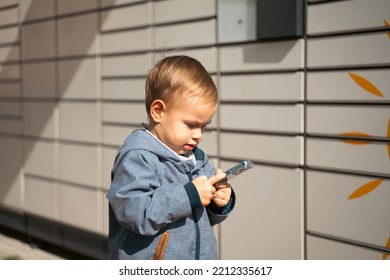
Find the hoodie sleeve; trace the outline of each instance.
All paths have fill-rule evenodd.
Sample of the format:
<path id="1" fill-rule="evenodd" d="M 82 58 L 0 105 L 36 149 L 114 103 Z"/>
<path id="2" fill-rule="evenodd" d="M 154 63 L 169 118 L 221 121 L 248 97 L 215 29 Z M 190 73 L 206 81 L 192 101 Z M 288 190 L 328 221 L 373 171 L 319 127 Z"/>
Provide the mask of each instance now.
<path id="1" fill-rule="evenodd" d="M 107 194 L 107 197 L 118 222 L 130 230 L 138 234 L 151 236 L 156 234 L 160 229 L 169 224 L 186 217 L 191 216 L 192 212 L 191 207 L 191 203 L 196 203 L 196 198 L 192 198 L 192 202 L 190 201 L 189 192 L 194 195 L 191 191 L 191 186 L 185 186 L 175 183 L 171 183 L 161 186 L 162 171 L 156 167 L 157 158 L 151 154 L 138 151 L 129 151 L 122 159 L 115 163 L 113 170 L 113 176 L 110 189 Z"/>
<path id="2" fill-rule="evenodd" d="M 212 200 L 211 202 L 207 208 L 210 221 L 211 225 L 213 226 L 220 223 L 226 219 L 228 215 L 233 209 L 235 204 L 236 198 L 234 191 L 232 190 L 231 197 L 227 205 L 223 207 L 221 207 L 217 206 Z"/>

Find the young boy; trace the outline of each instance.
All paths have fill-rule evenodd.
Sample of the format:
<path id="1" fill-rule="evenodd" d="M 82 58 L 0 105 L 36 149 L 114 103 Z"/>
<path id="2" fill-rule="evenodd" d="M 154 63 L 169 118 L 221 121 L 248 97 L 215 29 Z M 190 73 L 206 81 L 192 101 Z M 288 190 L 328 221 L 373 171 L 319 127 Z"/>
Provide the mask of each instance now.
<path id="1" fill-rule="evenodd" d="M 202 139 L 205 127 L 209 124 L 217 109 L 218 97 L 217 90 L 211 78 L 203 66 L 195 59 L 185 56 L 171 56 L 163 59 L 155 65 L 149 73 L 146 82 L 146 108 L 149 121 L 149 125 L 130 134 L 118 152 L 112 171 L 112 183 L 107 195 L 109 202 L 109 242 L 112 259 L 217 259 L 217 244 L 212 226 L 222 222 L 234 206 L 235 197 L 230 185 L 224 181 L 225 173 L 212 167 L 206 155 L 197 146 Z"/>

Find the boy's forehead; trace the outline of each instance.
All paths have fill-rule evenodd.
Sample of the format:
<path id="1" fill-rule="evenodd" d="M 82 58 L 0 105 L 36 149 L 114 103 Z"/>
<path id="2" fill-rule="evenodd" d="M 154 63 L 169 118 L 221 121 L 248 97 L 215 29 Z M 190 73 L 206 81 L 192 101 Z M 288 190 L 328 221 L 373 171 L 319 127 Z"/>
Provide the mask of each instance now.
<path id="1" fill-rule="evenodd" d="M 200 97 L 191 96 L 184 98 L 182 97 L 175 99 L 171 105 L 168 105 L 168 110 L 175 111 L 180 111 L 185 113 L 188 118 L 194 118 L 199 119 L 199 122 L 205 122 L 206 119 L 211 118 L 215 113 L 218 105 L 213 102 L 206 102 Z"/>
<path id="2" fill-rule="evenodd" d="M 216 103 L 209 98 L 206 98 L 208 97 L 197 94 L 193 94 L 189 93 L 190 94 L 185 94 L 177 95 L 173 102 L 180 106 L 180 105 L 185 103 L 187 105 L 191 106 L 196 106 L 200 105 L 214 107 L 216 106 Z"/>

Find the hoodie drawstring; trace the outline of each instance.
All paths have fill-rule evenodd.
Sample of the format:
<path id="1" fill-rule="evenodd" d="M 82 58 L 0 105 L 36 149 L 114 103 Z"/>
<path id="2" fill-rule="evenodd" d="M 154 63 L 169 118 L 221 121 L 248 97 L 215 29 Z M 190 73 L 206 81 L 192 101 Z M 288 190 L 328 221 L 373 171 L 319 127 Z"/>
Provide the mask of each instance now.
<path id="1" fill-rule="evenodd" d="M 194 208 L 192 208 L 192 217 L 194 222 L 196 234 L 196 239 L 195 256 L 195 260 L 199 260 L 200 258 L 200 229 L 198 221 L 198 218 L 196 214 L 196 209 Z M 200 170 L 198 170 L 198 169 L 188 173 L 189 180 L 192 181 L 193 179 L 193 174 Z"/>

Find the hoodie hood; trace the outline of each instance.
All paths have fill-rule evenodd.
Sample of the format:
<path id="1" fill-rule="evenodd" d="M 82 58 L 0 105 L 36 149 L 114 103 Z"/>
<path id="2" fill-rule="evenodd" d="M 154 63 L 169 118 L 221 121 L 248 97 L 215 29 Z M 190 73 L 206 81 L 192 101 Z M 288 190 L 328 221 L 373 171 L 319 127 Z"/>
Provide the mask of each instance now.
<path id="1" fill-rule="evenodd" d="M 166 147 L 153 136 L 145 129 L 139 129 L 134 131 L 127 137 L 122 146 L 119 150 L 115 160 L 113 170 L 115 170 L 125 156 L 129 151 L 140 150 L 146 151 L 156 155 L 161 162 L 167 161 L 171 162 L 181 173 L 189 174 L 187 173 L 196 173 L 196 170 L 200 169 L 206 164 L 208 160 L 205 154 L 201 150 L 196 147 L 193 150 L 194 155 L 196 160 L 196 164 L 190 159 L 185 161 L 181 160 L 177 154 L 170 150 Z"/>

